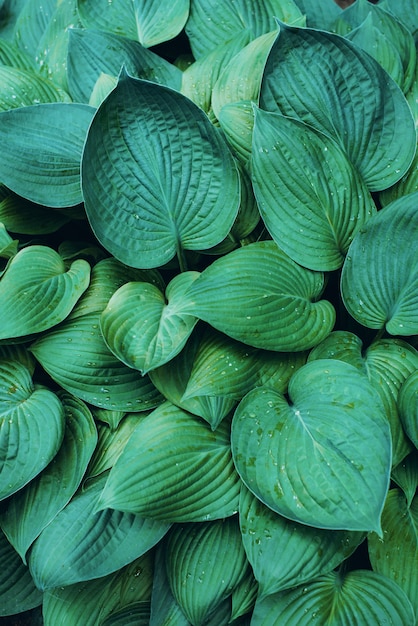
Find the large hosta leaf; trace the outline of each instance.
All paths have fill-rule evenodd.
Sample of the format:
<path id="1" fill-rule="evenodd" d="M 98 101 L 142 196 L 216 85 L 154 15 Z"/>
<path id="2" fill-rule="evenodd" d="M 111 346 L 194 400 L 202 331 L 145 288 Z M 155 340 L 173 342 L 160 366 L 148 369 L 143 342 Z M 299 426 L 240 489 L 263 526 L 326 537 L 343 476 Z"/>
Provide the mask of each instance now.
<path id="1" fill-rule="evenodd" d="M 232 425 L 232 452 L 237 469 L 246 485 L 259 499 L 276 512 L 292 520 L 316 527 L 337 530 L 375 530 L 380 533 L 380 517 L 389 484 L 391 461 L 390 429 L 379 396 L 366 377 L 349 364 L 337 360 L 323 359 L 306 364 L 297 371 L 289 382 L 288 398 L 269 387 L 256 388 L 244 397 L 235 413 Z"/>
<path id="2" fill-rule="evenodd" d="M 415 619 L 413 608 L 406 595 L 398 585 L 384 576 L 367 570 L 354 570 L 346 574 L 334 572 L 321 576 L 310 582 L 289 590 L 271 595 L 257 602 L 251 622 L 251 626 L 313 626 L 317 624 L 327 624 L 327 626 L 351 626 L 355 624 L 390 624 L 394 626 L 413 626 Z"/>
<path id="3" fill-rule="evenodd" d="M 0 220 L 5 226 L 8 231 L 21 234 L 40 235 L 44 235 L 54 232 L 70 221 L 69 215 L 58 209 L 53 211 L 47 208 L 23 199 L 3 186 L 0 191 Z"/>
<path id="4" fill-rule="evenodd" d="M 25 563 L 26 553 L 29 547 L 43 529 L 68 502 L 78 488 L 80 484 L 97 441 L 97 433 L 93 418 L 87 406 L 82 402 L 66 393 L 61 393 L 60 397 L 65 411 L 65 429 L 63 442 L 56 456 L 44 470 L 25 487 L 9 498 L 7 508 L 0 517 L 0 525 L 10 541 Z"/>
<path id="5" fill-rule="evenodd" d="M 266 64 L 261 87 L 260 100 L 261 108 L 301 120 L 336 139 L 345 151 L 371 191 L 384 189 L 395 183 L 408 169 L 416 150 L 416 136 L 413 117 L 401 90 L 374 59 L 346 39 L 334 34 L 318 30 L 297 28 L 281 25 L 280 34 L 273 45 Z"/>
<path id="6" fill-rule="evenodd" d="M 0 340 L 34 334 L 50 328 L 62 321 L 67 317 L 82 294 L 88 287 L 90 276 L 90 267 L 88 263 L 81 259 L 74 261 L 67 270 L 61 257 L 51 248 L 44 246 L 34 245 L 23 249 L 13 258 L 0 282 L 0 316 L 2 320 L 2 326 L 0 330 Z"/>
<path id="7" fill-rule="evenodd" d="M 149 626 L 161 626 L 165 624 L 172 626 L 190 626 L 190 623 L 174 597 L 170 587 L 167 574 L 166 561 L 165 543 L 163 540 L 157 547 L 155 551 L 154 574 L 151 602 L 151 613 Z"/>
<path id="8" fill-rule="evenodd" d="M 346 252 L 355 234 L 376 210 L 373 200 L 364 183 L 342 149 L 334 140 L 304 123 L 276 114 L 256 109 L 251 166 L 255 193 L 264 223 L 275 241 L 292 259 L 304 266 L 314 270 L 329 271 L 339 268 L 343 263 Z"/>
<path id="9" fill-rule="evenodd" d="M 239 175 L 226 143 L 209 121 L 204 112 L 186 97 L 166 87 L 123 75 L 115 89 L 100 107 L 91 125 L 84 151 L 82 170 L 82 184 L 87 214 L 97 238 L 117 258 L 128 265 L 136 267 L 157 267 L 169 261 L 177 254 L 182 265 L 183 250 L 198 250 L 213 247 L 226 237 L 236 217 L 239 205 Z"/>
<path id="10" fill-rule="evenodd" d="M 144 46 L 149 47 L 170 40 L 180 33 L 186 22 L 189 11 L 189 0 L 133 0 L 127 3 L 122 0 L 78 0 L 78 8 L 80 16 L 85 26 L 90 29 L 98 29 L 111 32 L 138 41 Z"/>
<path id="11" fill-rule="evenodd" d="M 111 471 L 106 485 L 99 502 L 99 508 L 111 507 L 136 513 L 150 518 L 174 521 L 200 521 L 230 516 L 237 511 L 240 480 L 233 465 L 229 441 L 229 423 L 223 421 L 214 433 L 202 420 L 166 402 L 139 423 Z"/>
<path id="12" fill-rule="evenodd" d="M 334 22 L 341 15 L 342 10 L 338 4 L 333 0 L 322 0 L 320 4 L 315 0 L 295 0 L 295 3 L 306 17 L 308 27 L 331 31 Z"/>
<path id="13" fill-rule="evenodd" d="M 33 71 L 26 70 L 5 66 L 0 66 L 0 111 L 4 111 L 12 109 L 41 103 L 56 102 L 69 102 L 70 98 L 66 93 L 54 86 L 52 82 L 42 78 Z"/>
<path id="14" fill-rule="evenodd" d="M 77 493 L 67 505 L 42 532 L 32 546 L 29 556 L 29 567 L 38 588 L 43 589 L 69 585 L 86 580 L 97 578 L 114 572 L 144 554 L 164 536 L 171 524 L 145 519 L 133 514 L 107 509 L 96 512 L 97 503 L 108 475 L 104 474 L 100 477 L 88 482 Z"/>
<path id="15" fill-rule="evenodd" d="M 278 351 L 303 351 L 320 342 L 332 329 L 335 319 L 335 310 L 327 300 L 319 300 L 324 287 L 324 277 L 322 273 L 304 269 L 293 261 L 270 240 L 251 244 L 234 251 L 211 264 L 191 286 L 185 295 L 185 311 L 202 319 L 234 339 L 255 347 Z"/>
<path id="16" fill-rule="evenodd" d="M 72 206 L 82 202 L 80 182 L 80 166 L 82 150 L 88 129 L 95 109 L 85 104 L 69 103 L 50 103 L 30 106 L 0 112 L 0 140 L 3 145 L 7 145 L 7 151 L 0 151 L 0 181 L 19 195 L 43 205 L 59 208 Z"/>
<path id="17" fill-rule="evenodd" d="M 399 411 L 406 432 L 417 449 L 418 447 L 418 367 L 407 379 L 402 386 L 399 395 Z"/>
<path id="18" fill-rule="evenodd" d="M 248 490 L 243 486 L 240 499 L 240 526 L 245 550 L 259 584 L 259 596 L 263 597 L 284 589 L 297 586 L 314 578 L 319 575 L 330 572 L 354 551 L 364 538 L 364 534 L 359 532 L 333 531 L 319 529 L 289 521 L 268 508 Z"/>
<path id="19" fill-rule="evenodd" d="M 418 259 L 415 234 L 418 228 L 418 213 L 416 209 L 418 193 L 413 193 L 393 202 L 373 216 L 355 237 L 350 247 L 342 270 L 341 287 L 343 301 L 350 315 L 364 326 L 377 329 L 384 328 L 389 334 L 406 336 L 418 333 Z"/>

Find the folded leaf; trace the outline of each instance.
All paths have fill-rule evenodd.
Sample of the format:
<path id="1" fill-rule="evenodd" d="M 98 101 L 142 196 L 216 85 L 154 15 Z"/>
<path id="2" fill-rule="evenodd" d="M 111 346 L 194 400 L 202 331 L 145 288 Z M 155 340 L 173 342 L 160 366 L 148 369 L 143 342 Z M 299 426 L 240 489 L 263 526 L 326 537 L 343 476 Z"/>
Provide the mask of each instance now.
<path id="1" fill-rule="evenodd" d="M 71 102 L 70 97 L 63 90 L 59 89 L 50 81 L 41 77 L 34 71 L 19 69 L 14 67 L 0 66 L 0 111 L 6 111 L 11 109 L 43 103 L 64 102 Z"/>
<path id="2" fill-rule="evenodd" d="M 418 366 L 417 369 L 411 373 L 402 386 L 399 395 L 399 411 L 404 428 L 408 436 L 417 449 L 418 447 Z"/>

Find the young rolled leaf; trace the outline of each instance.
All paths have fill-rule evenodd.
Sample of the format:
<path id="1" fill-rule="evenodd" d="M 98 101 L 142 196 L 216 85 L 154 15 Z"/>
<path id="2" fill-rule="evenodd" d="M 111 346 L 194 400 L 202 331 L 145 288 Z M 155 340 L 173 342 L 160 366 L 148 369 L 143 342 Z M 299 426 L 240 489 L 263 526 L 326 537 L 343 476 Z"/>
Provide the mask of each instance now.
<path id="1" fill-rule="evenodd" d="M 123 74 L 114 90 L 99 108 L 90 128 L 85 146 L 82 167 L 82 185 L 87 215 L 97 238 L 115 257 L 130 266 L 146 268 L 158 267 L 168 262 L 177 254 L 182 267 L 184 250 L 202 250 L 215 246 L 227 236 L 236 217 L 240 202 L 239 176 L 232 156 L 225 141 L 212 125 L 203 111 L 183 95 L 163 86 L 133 78 Z"/>
<path id="2" fill-rule="evenodd" d="M 253 626 L 295 626 L 321 624 L 329 626 L 350 626 L 354 624 L 389 624 L 396 626 L 414 625 L 415 619 L 413 608 L 407 596 L 396 583 L 382 575 L 366 570 L 353 570 L 346 574 L 334 572 L 319 577 L 310 582 L 289 590 L 268 596 L 257 601 L 252 619 Z"/>
<path id="3" fill-rule="evenodd" d="M 294 374 L 289 383 L 288 398 L 269 387 L 256 388 L 244 397 L 234 414 L 231 438 L 232 452 L 236 467 L 244 483 L 264 504 L 288 519 L 315 527 L 333 530 L 381 531 L 380 518 L 389 483 L 391 463 L 391 448 L 390 429 L 378 394 L 365 376 L 352 366 L 341 361 L 325 359 L 305 364 Z"/>
<path id="4" fill-rule="evenodd" d="M 335 139 L 342 147 L 370 190 L 375 191 L 387 188 L 400 179 L 410 166 L 416 147 L 416 135 L 413 117 L 402 92 L 377 61 L 343 37 L 321 30 L 295 28 L 281 24 L 280 33 L 272 47 L 264 71 L 260 94 L 260 108 L 298 119 Z"/>
<path id="5" fill-rule="evenodd" d="M 259 585 L 259 598 L 267 596 L 279 591 L 302 584 L 331 571 L 350 555 L 366 536 L 360 532 L 332 531 L 315 528 L 290 521 L 268 508 L 247 489 L 243 485 L 240 498 L 240 525 L 243 543 L 247 556 Z"/>
<path id="6" fill-rule="evenodd" d="M 23 487 L 43 470 L 58 452 L 64 435 L 64 410 L 61 402 L 53 392 L 43 387 L 37 389 L 33 384 L 30 372 L 22 363 L 11 361 L 2 361 L 0 365 L 0 446 L 2 452 L 0 466 L 0 499 L 5 499 Z"/>
<path id="7" fill-rule="evenodd" d="M 352 239 L 365 222 L 377 211 L 368 189 L 342 149 L 333 139 L 306 124 L 279 114 L 256 109 L 251 158 L 253 185 L 262 218 L 268 230 L 278 245 L 296 262 L 312 270 L 331 271 L 341 267 Z"/>
<path id="8" fill-rule="evenodd" d="M 418 371 L 416 370 L 411 373 L 402 386 L 399 395 L 399 411 L 404 428 L 408 436 L 416 448 L 418 448 Z"/>
<path id="9" fill-rule="evenodd" d="M 303 351 L 317 344 L 331 332 L 335 319 L 335 310 L 327 300 L 319 300 L 324 288 L 324 274 L 300 267 L 271 241 L 262 241 L 242 247 L 217 260 L 202 272 L 199 278 L 193 282 L 185 295 L 188 302 L 183 310 L 198 317 L 232 338 L 254 347 L 281 352 Z"/>
<path id="10" fill-rule="evenodd" d="M 252 144 L 252 137 L 254 121 L 254 115 L 253 106 L 250 101 L 243 100 L 238 102 L 225 104 L 220 111 L 218 120 L 228 142 L 232 148 L 235 155 L 244 166 L 248 167 L 251 156 Z"/>
<path id="11" fill-rule="evenodd" d="M 418 227 L 418 214 L 416 210 L 417 193 L 413 193 L 393 202 L 373 216 L 356 235 L 351 245 L 344 263 L 341 279 L 341 292 L 345 306 L 352 317 L 367 328 L 384 329 L 390 334 L 406 336 L 418 333 L 418 260 L 415 234 Z"/>
<path id="12" fill-rule="evenodd" d="M 418 450 L 414 449 L 405 459 L 392 470 L 391 478 L 402 490 L 404 492 L 407 502 L 409 508 L 415 496 L 418 485 Z"/>
<path id="13" fill-rule="evenodd" d="M 158 520 L 169 520 L 173 522 L 190 521 L 201 521 L 231 516 L 237 511 L 240 481 L 233 465 L 229 441 L 229 424 L 224 420 L 214 432 L 200 419 L 166 402 L 139 423 L 112 469 L 98 504 L 98 510 L 110 507 Z"/>
<path id="14" fill-rule="evenodd" d="M 23 249 L 12 259 L 0 281 L 0 316 L 2 320 L 2 326 L 0 330 L 0 339 L 6 339 L 31 335 L 53 327 L 65 319 L 88 286 L 90 277 L 90 266 L 86 261 L 79 259 L 73 262 L 68 270 L 59 254 L 47 246 L 33 245 Z"/>
<path id="15" fill-rule="evenodd" d="M 38 588 L 43 590 L 72 584 L 101 577 L 116 571 L 144 554 L 162 538 L 170 527 L 168 523 L 145 519 L 138 516 L 109 509 L 95 512 L 98 500 L 107 476 L 103 475 L 85 484 L 71 500 L 43 531 L 33 544 L 29 557 L 29 568 Z"/>
<path id="16" fill-rule="evenodd" d="M 0 112 L 0 142 L 8 148 L 0 153 L 0 181 L 16 193 L 27 199 L 42 205 L 58 208 L 69 207 L 79 204 L 83 200 L 80 183 L 80 167 L 82 151 L 88 128 L 94 113 L 94 108 L 84 104 L 62 102 L 36 105 Z"/>

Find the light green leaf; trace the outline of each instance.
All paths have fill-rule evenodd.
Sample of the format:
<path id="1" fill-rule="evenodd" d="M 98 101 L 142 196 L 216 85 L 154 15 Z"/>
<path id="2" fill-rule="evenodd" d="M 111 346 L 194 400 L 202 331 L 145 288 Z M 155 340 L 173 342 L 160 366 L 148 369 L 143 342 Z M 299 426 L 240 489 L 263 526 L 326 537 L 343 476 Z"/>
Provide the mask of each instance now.
<path id="1" fill-rule="evenodd" d="M 104 30 L 138 41 L 145 47 L 153 46 L 171 39 L 178 35 L 185 25 L 189 11 L 189 0 L 133 0 L 127 3 L 123 0 L 78 0 L 78 8 L 81 20 L 86 28 Z"/>
<path id="2" fill-rule="evenodd" d="M 19 12 L 14 30 L 14 39 L 19 47 L 32 57 L 35 57 L 39 42 L 42 38 L 54 14 L 57 4 L 57 0 L 47 0 L 40 6 L 38 0 L 24 0 L 24 4 Z"/>
<path id="3" fill-rule="evenodd" d="M 199 319 L 181 312 L 183 295 L 193 281 L 199 276 L 198 272 L 187 272 L 175 276 L 169 284 L 165 295 L 156 287 L 148 283 L 138 282 L 127 283 L 117 290 L 109 301 L 100 318 L 101 331 L 109 348 L 123 363 L 145 374 L 169 361 L 181 351 Z"/>
<path id="4" fill-rule="evenodd" d="M 418 448 L 418 366 L 417 364 L 415 371 L 413 371 L 403 384 L 400 390 L 399 397 L 399 411 L 403 425 L 408 436 L 416 448 Z"/>
<path id="5" fill-rule="evenodd" d="M 416 4 L 413 0 L 385 0 L 386 6 L 393 15 L 394 15 L 407 26 L 413 35 L 417 34 L 418 28 L 418 8 Z"/>
<path id="6" fill-rule="evenodd" d="M 267 596 L 278 591 L 306 583 L 318 576 L 332 571 L 355 550 L 365 537 L 362 532 L 332 531 L 315 528 L 290 521 L 268 508 L 243 486 L 240 499 L 240 524 L 244 548 L 259 584 L 259 598 Z"/>
<path id="7" fill-rule="evenodd" d="M 118 81 L 118 77 L 101 72 L 95 83 L 90 96 L 88 100 L 88 105 L 98 108 L 100 105 L 106 98 L 109 94 L 116 86 Z"/>
<path id="8" fill-rule="evenodd" d="M 415 621 L 414 611 L 406 595 L 398 585 L 384 576 L 367 570 L 354 570 L 345 574 L 334 572 L 321 576 L 310 582 L 289 590 L 271 595 L 257 602 L 251 622 L 252 626 L 302 626 L 313 626 L 317 624 L 327 624 L 327 626 L 351 626 L 355 624 L 390 624 L 394 626 L 414 625 Z"/>
<path id="9" fill-rule="evenodd" d="M 375 191 L 387 188 L 400 179 L 410 166 L 416 147 L 416 136 L 413 117 L 401 90 L 374 59 L 346 39 L 334 34 L 319 30 L 288 27 L 282 24 L 279 35 L 272 47 L 265 67 L 260 95 L 260 108 L 295 118 L 307 123 L 338 141 L 370 190 Z"/>
<path id="10" fill-rule="evenodd" d="M 97 512 L 95 510 L 107 476 L 103 475 L 84 485 L 61 512 L 56 516 L 35 541 L 29 555 L 29 568 L 38 588 L 43 590 L 72 584 L 101 577 L 116 571 L 144 554 L 162 538 L 171 524 L 142 518 L 136 515 L 108 509 Z"/>
<path id="11" fill-rule="evenodd" d="M 254 122 L 254 113 L 252 103 L 249 101 L 243 100 L 238 102 L 225 104 L 220 111 L 218 120 L 225 135 L 236 156 L 243 165 L 248 167 L 249 161 L 251 156 L 253 128 Z"/>
<path id="12" fill-rule="evenodd" d="M 278 114 L 256 109 L 253 138 L 251 168 L 254 189 L 263 221 L 276 243 L 296 262 L 310 269 L 322 271 L 332 271 L 342 266 L 346 252 L 355 234 L 376 211 L 373 200 L 364 183 L 339 145 L 328 136 L 301 122 Z"/>
<path id="13" fill-rule="evenodd" d="M 132 76 L 166 85 L 175 89 L 180 89 L 182 74 L 180 70 L 153 52 L 143 47 L 140 43 L 112 33 L 89 29 L 71 29 L 69 38 L 68 61 L 68 80 L 70 93 L 76 101 L 89 103 L 93 91 L 101 75 L 110 76 L 115 79 L 119 74 L 123 65 Z"/>
<path id="14" fill-rule="evenodd" d="M 88 105 L 72 103 L 51 103 L 19 108 L 0 112 L 0 140 L 3 145 L 7 145 L 7 151 L 0 151 L 0 180 L 13 191 L 24 198 L 43 205 L 59 208 L 70 207 L 82 202 L 80 182 L 80 165 L 82 151 L 88 128 L 93 117 L 94 109 Z"/>
<path id="15" fill-rule="evenodd" d="M 248 566 L 236 518 L 189 525 L 177 525 L 171 529 L 166 538 L 166 564 L 168 580 L 173 594 L 189 621 L 196 626 L 203 625 L 210 614 L 215 612 L 220 603 L 231 594 L 246 572 Z"/>
<path id="16" fill-rule="evenodd" d="M 54 232 L 70 221 L 70 217 L 62 212 L 58 209 L 52 210 L 30 202 L 3 187 L 0 191 L 0 220 L 8 230 L 15 233 L 32 235 L 47 234 Z"/>
<path id="17" fill-rule="evenodd" d="M 104 424 L 108 426 L 112 431 L 117 429 L 123 417 L 128 414 L 124 411 L 121 411 L 105 409 L 101 409 L 96 407 L 92 407 L 92 413 L 94 417 L 95 421 L 99 422 L 99 425 Z"/>
<path id="18" fill-rule="evenodd" d="M 198 521 L 228 517 L 237 511 L 240 480 L 233 465 L 229 441 L 229 424 L 224 420 L 214 432 L 200 419 L 166 402 L 139 423 L 111 471 L 107 483 L 98 503 L 98 509 L 112 507 L 120 510 L 134 512 L 147 518 L 169 520 L 173 522 Z"/>
<path id="19" fill-rule="evenodd" d="M 0 531 L 0 617 L 14 615 L 29 610 L 42 604 L 42 592 L 36 587 L 28 569 L 23 563 L 20 557 L 8 541 L 4 533 Z"/>
<path id="20" fill-rule="evenodd" d="M 3 65 L 25 70 L 33 70 L 35 67 L 35 62 L 22 50 L 15 44 L 2 38 L 0 41 L 0 63 Z M 0 4 L 0 13 L 1 11 L 1 2 Z"/>
<path id="21" fill-rule="evenodd" d="M 217 260 L 207 267 L 193 283 L 185 295 L 187 302 L 182 310 L 198 317 L 232 338 L 254 347 L 277 351 L 303 351 L 317 344 L 331 332 L 335 319 L 334 307 L 327 300 L 319 300 L 324 287 L 323 273 L 310 271 L 298 265 L 293 261 L 271 241 L 262 241 L 242 247 Z"/>
<path id="22" fill-rule="evenodd" d="M 225 141 L 212 125 L 203 111 L 183 95 L 163 86 L 123 75 L 115 89 L 99 108 L 90 128 L 84 151 L 82 169 L 82 183 L 87 215 L 97 238 L 115 257 L 128 265 L 145 268 L 162 266 L 177 255 L 183 265 L 183 250 L 202 250 L 214 246 L 224 239 L 232 227 L 239 207 L 239 176 L 232 156 Z"/>
<path id="23" fill-rule="evenodd" d="M 5 111 L 16 108 L 28 106 L 41 103 L 66 102 L 70 102 L 70 98 L 66 93 L 54 86 L 52 82 L 39 76 L 32 70 L 27 70 L 6 66 L 0 66 L 0 111 Z"/>
<path id="24" fill-rule="evenodd" d="M 288 398 L 268 387 L 256 388 L 244 397 L 234 415 L 232 426 L 232 451 L 235 464 L 244 483 L 262 502 L 281 515 L 291 520 L 319 528 L 338 530 L 380 531 L 380 517 L 389 484 L 391 461 L 390 429 L 379 396 L 365 376 L 348 364 L 338 360 L 324 359 L 303 365 L 289 381 Z"/>
<path id="25" fill-rule="evenodd" d="M 414 449 L 408 456 L 404 458 L 402 462 L 392 469 L 391 479 L 401 488 L 405 495 L 407 502 L 409 508 L 415 495 L 418 485 L 418 451 Z"/>
<path id="26" fill-rule="evenodd" d="M 25 487 L 9 498 L 7 508 L 0 516 L 0 526 L 22 559 L 26 564 L 26 552 L 38 535 L 67 503 L 78 489 L 97 441 L 97 433 L 91 413 L 85 404 L 65 392 L 58 395 L 64 407 L 65 419 L 65 428 L 63 442 L 55 457 L 45 469 Z"/>
<path id="27" fill-rule="evenodd" d="M 30 349 L 47 373 L 64 389 L 79 398 L 97 407 L 125 411 L 142 411 L 158 406 L 163 399 L 147 377 L 142 377 L 139 372 L 127 367 L 110 352 L 105 343 L 99 328 L 99 314 L 91 313 L 74 319 L 66 321 L 53 331 L 45 334 L 32 344 Z"/>
<path id="28" fill-rule="evenodd" d="M 409 506 L 404 495 L 399 489 L 391 489 L 388 494 L 385 506 L 382 515 L 382 523 L 383 535 L 382 539 L 371 533 L 368 540 L 369 555 L 373 570 L 391 579 L 399 585 L 407 595 L 417 614 L 418 610 L 418 572 L 417 568 L 418 554 L 418 497 L 414 498 Z"/>
<path id="29" fill-rule="evenodd" d="M 4 499 L 23 487 L 43 470 L 54 457 L 60 447 L 64 433 L 64 410 L 60 401 L 53 392 L 43 387 L 34 387 L 29 370 L 20 362 L 2 361 L 0 365 L 0 445 L 1 454 L 0 475 L 0 499 Z"/>
<path id="30" fill-rule="evenodd" d="M 390 204 L 373 216 L 355 237 L 350 247 L 342 270 L 341 289 L 344 304 L 351 316 L 366 327 L 379 329 L 384 327 L 389 334 L 406 336 L 418 333 L 418 258 L 415 234 L 418 227 L 418 214 L 416 210 L 416 202 L 418 194 L 414 193 L 406 196 Z"/>

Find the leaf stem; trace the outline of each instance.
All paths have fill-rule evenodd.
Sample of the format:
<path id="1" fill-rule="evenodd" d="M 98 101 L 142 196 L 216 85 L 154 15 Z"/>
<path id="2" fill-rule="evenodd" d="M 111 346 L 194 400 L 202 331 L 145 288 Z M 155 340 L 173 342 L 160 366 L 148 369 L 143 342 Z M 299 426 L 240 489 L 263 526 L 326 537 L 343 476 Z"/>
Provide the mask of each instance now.
<path id="1" fill-rule="evenodd" d="M 186 257 L 184 251 L 184 250 L 178 243 L 177 248 L 177 257 L 179 265 L 180 271 L 180 272 L 184 272 L 188 270 Z"/>

